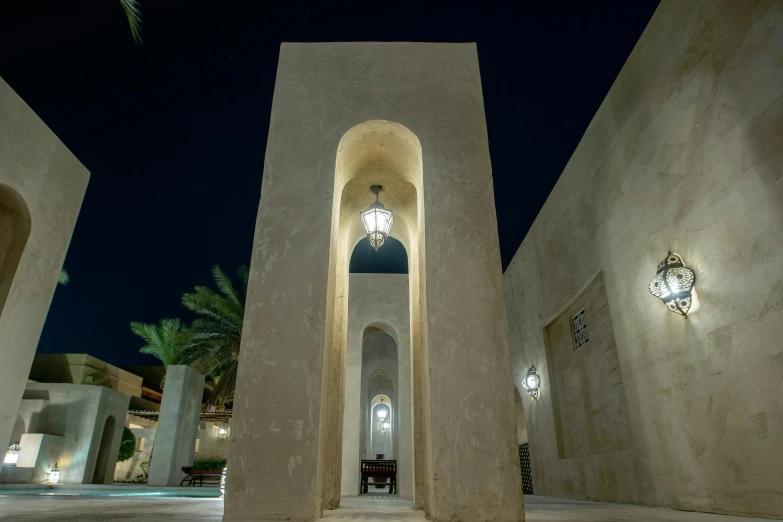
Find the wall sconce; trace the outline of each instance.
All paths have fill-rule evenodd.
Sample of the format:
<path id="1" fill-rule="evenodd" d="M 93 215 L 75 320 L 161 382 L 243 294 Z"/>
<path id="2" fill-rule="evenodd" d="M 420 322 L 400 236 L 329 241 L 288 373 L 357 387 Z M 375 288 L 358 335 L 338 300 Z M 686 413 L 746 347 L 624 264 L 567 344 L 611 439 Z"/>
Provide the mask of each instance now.
<path id="1" fill-rule="evenodd" d="M 391 429 L 391 425 L 389 421 L 385 420 L 380 423 L 380 428 L 382 433 L 388 433 Z"/>
<path id="2" fill-rule="evenodd" d="M 538 400 L 540 396 L 540 384 L 541 382 L 540 377 L 535 366 L 531 366 L 527 372 L 523 381 L 523 387 L 526 389 L 533 399 Z"/>
<path id="3" fill-rule="evenodd" d="M 652 294 L 662 300 L 671 311 L 686 317 L 693 304 L 692 291 L 695 285 L 695 273 L 689 268 L 685 266 L 682 258 L 678 254 L 669 252 L 668 256 L 658 265 L 656 277 L 649 283 L 649 289 Z"/>
<path id="4" fill-rule="evenodd" d="M 3 463 L 4 465 L 15 466 L 17 464 L 21 447 L 18 441 L 10 445 L 5 455 Z"/>
<path id="5" fill-rule="evenodd" d="M 57 484 L 60 479 L 60 471 L 56 463 L 54 467 L 46 474 L 46 483 L 53 484 Z"/>
<path id="6" fill-rule="evenodd" d="M 228 432 L 228 431 L 226 428 L 222 427 L 221 428 L 217 430 L 217 434 L 220 439 L 224 439 L 227 438 Z"/>

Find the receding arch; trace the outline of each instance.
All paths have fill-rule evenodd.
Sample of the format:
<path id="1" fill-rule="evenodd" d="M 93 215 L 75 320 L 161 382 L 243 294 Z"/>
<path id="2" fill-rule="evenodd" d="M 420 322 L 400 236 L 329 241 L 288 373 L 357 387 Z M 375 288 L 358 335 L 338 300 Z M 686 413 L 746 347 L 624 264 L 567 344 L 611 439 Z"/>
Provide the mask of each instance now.
<path id="1" fill-rule="evenodd" d="M 319 478 L 324 508 L 331 509 L 339 506 L 342 465 L 342 439 L 348 304 L 350 256 L 356 244 L 366 236 L 358 215 L 376 199 L 369 189 L 375 184 L 384 186 L 380 198 L 386 207 L 394 211 L 395 223 L 389 235 L 400 241 L 407 252 L 410 320 L 410 343 L 413 379 L 411 395 L 418 404 L 413 409 L 414 439 L 422 442 L 415 447 L 414 465 L 415 469 L 414 503 L 420 508 L 424 508 L 425 472 L 424 436 L 426 419 L 424 414 L 426 347 L 422 327 L 426 322 L 424 302 L 424 254 L 423 160 L 421 142 L 412 131 L 399 123 L 383 120 L 369 120 L 348 129 L 339 142 L 336 155 L 332 208 L 326 324 L 324 342 L 321 418 L 324 427 L 319 444 Z"/>
<path id="2" fill-rule="evenodd" d="M 111 478 L 107 478 L 107 473 L 111 464 L 112 456 L 112 449 L 116 426 L 116 420 L 113 415 L 109 415 L 105 421 L 98 447 L 98 451 L 92 479 L 92 484 L 99 484 L 110 483 Z"/>
<path id="3" fill-rule="evenodd" d="M 350 257 L 349 268 L 349 273 L 373 273 L 408 274 L 408 257 L 404 245 L 394 237 L 390 236 L 386 240 L 381 248 L 377 251 L 370 245 L 369 241 L 366 237 L 357 242 Z"/>
<path id="4" fill-rule="evenodd" d="M 25 247 L 30 236 L 31 224 L 31 219 L 28 207 L 20 194 L 10 187 L 4 184 L 0 184 L 0 313 L 2 313 L 15 275 Z"/>

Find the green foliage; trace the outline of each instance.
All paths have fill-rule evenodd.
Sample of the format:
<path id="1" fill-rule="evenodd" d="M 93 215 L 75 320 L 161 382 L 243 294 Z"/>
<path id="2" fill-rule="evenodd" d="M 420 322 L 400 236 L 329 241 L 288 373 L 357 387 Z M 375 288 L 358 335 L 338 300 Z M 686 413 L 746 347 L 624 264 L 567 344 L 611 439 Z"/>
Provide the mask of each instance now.
<path id="1" fill-rule="evenodd" d="M 120 0 L 121 6 L 125 12 L 132 35 L 135 42 L 140 45 L 142 43 L 141 34 L 141 13 L 138 4 L 138 0 Z"/>
<path id="2" fill-rule="evenodd" d="M 192 467 L 194 471 L 222 471 L 226 467 L 227 463 L 227 459 L 198 459 L 194 461 Z"/>
<path id="3" fill-rule="evenodd" d="M 149 473 L 149 461 L 142 461 L 139 466 L 143 473 L 143 476 L 145 480 L 145 482 L 148 477 Z"/>
<path id="4" fill-rule="evenodd" d="M 66 270 L 63 268 L 60 273 L 58 279 L 58 284 L 64 286 L 68 284 L 70 279 L 68 274 Z"/>
<path id="5" fill-rule="evenodd" d="M 134 454 L 136 447 L 136 437 L 128 427 L 124 427 L 118 456 L 118 462 L 123 462 L 131 458 Z"/>
<path id="6" fill-rule="evenodd" d="M 217 266 L 213 266 L 212 273 L 218 292 L 203 286 L 196 287 L 193 293 L 184 294 L 182 298 L 183 305 L 198 316 L 189 329 L 190 355 L 194 367 L 208 378 L 210 393 L 208 404 L 221 405 L 232 400 L 236 384 L 237 364 L 240 347 L 248 279 L 248 269 L 242 266 L 237 271 L 241 285 L 239 289 L 235 287 L 230 277 Z"/>
<path id="7" fill-rule="evenodd" d="M 182 364 L 187 362 L 188 354 L 188 340 L 189 336 L 186 330 L 181 329 L 181 323 L 179 319 L 162 319 L 158 325 L 138 322 L 130 322 L 131 331 L 142 338 L 146 343 L 140 350 L 141 353 L 152 355 L 160 360 L 166 368 L 170 365 Z"/>

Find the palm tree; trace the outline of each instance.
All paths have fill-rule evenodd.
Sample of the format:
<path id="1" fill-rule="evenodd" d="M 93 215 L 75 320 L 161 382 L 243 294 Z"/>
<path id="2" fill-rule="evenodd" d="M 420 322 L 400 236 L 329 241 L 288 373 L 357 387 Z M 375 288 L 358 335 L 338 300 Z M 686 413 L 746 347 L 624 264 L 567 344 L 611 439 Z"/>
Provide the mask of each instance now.
<path id="1" fill-rule="evenodd" d="M 138 322 L 131 322 L 130 327 L 133 333 L 142 338 L 146 343 L 139 351 L 144 354 L 152 355 L 161 361 L 166 369 L 169 365 L 186 364 L 189 360 L 189 334 L 187 330 L 182 328 L 180 319 L 162 319 L 158 325 Z M 160 384 L 162 390 L 165 384 L 165 374 Z"/>
<path id="2" fill-rule="evenodd" d="M 134 41 L 140 45 L 142 41 L 141 38 L 141 13 L 138 4 L 138 0 L 120 0 L 121 5 L 125 12 Z"/>
<path id="3" fill-rule="evenodd" d="M 189 331 L 193 366 L 212 380 L 212 388 L 208 400 L 209 404 L 221 405 L 232 397 L 235 389 L 248 279 L 248 267 L 240 267 L 237 271 L 241 284 L 239 289 L 235 288 L 230 277 L 223 272 L 219 266 L 213 266 L 212 273 L 218 292 L 206 287 L 196 287 L 194 293 L 187 293 L 182 296 L 183 305 L 199 316 L 192 324 Z"/>

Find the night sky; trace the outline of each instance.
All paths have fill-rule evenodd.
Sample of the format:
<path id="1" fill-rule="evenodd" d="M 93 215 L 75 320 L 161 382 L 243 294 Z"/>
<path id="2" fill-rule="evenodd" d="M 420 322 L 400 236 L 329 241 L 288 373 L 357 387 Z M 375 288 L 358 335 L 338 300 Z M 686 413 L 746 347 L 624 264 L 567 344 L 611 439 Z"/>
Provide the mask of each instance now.
<path id="1" fill-rule="evenodd" d="M 264 2 L 141 1 L 144 45 L 135 46 L 118 0 L 47 2 L 28 0 L 0 5 L 0 73 L 92 173 L 65 265 L 72 282 L 56 291 L 38 349 L 42 352 L 88 353 L 113 364 L 156 364 L 155 359 L 137 353 L 141 343 L 129 330 L 129 321 L 155 322 L 167 316 L 188 319 L 179 297 L 197 285 L 211 285 L 210 266 L 217 264 L 231 273 L 250 258 L 280 41 L 477 41 L 488 125 L 503 268 L 509 263 L 659 2 L 551 2 L 533 7 L 522 1 L 518 10 L 485 9 L 426 8 L 426 3 L 361 3 L 359 8 L 320 2 L 315 7 L 294 0 L 267 7 Z M 373 257 L 368 243 L 351 265 L 399 272 L 399 263 Z"/>

